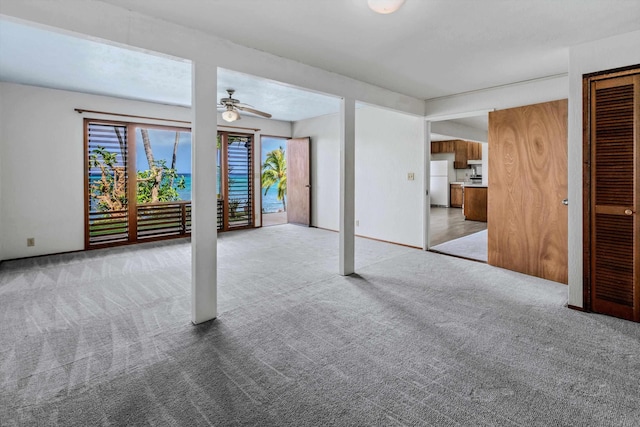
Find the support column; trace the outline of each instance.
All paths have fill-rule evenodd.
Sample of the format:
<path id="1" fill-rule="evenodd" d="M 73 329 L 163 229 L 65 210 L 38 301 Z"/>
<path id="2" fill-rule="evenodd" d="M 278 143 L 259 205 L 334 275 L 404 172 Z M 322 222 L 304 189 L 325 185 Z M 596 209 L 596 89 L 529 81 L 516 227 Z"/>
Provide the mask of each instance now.
<path id="1" fill-rule="evenodd" d="M 423 138 L 424 142 L 423 163 L 423 168 L 424 172 L 423 177 L 423 250 L 427 251 L 429 249 L 430 241 L 430 172 L 431 150 L 431 139 L 430 135 L 431 131 L 431 121 L 425 121 Z"/>
<path id="2" fill-rule="evenodd" d="M 197 61 L 192 63 L 192 235 L 191 239 L 192 259 L 191 299 L 191 319 L 194 324 L 202 323 L 216 318 L 217 314 L 217 167 L 217 66 Z"/>
<path id="3" fill-rule="evenodd" d="M 341 104 L 341 136 L 340 165 L 340 205 L 339 258 L 339 273 L 344 276 L 355 273 L 355 154 L 355 99 L 344 98 Z"/>

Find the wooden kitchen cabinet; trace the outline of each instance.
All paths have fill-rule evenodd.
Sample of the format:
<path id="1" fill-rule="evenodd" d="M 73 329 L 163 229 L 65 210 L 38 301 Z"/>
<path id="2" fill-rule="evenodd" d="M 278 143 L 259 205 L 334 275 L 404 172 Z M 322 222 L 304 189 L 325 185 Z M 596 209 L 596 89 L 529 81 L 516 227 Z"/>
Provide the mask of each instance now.
<path id="1" fill-rule="evenodd" d="M 462 208 L 464 199 L 463 192 L 463 186 L 460 184 L 450 184 L 450 206 L 456 208 Z"/>
<path id="2" fill-rule="evenodd" d="M 455 141 L 451 140 L 449 141 L 441 141 L 441 152 L 448 153 L 453 153 L 455 150 Z"/>
<path id="3" fill-rule="evenodd" d="M 441 153 L 453 153 L 455 150 L 454 145 L 454 141 L 433 141 L 431 144 L 431 152 L 432 154 Z"/>
<path id="4" fill-rule="evenodd" d="M 471 142 L 467 142 L 467 159 L 470 160 L 482 160 L 482 145 L 481 143 Z"/>
<path id="5" fill-rule="evenodd" d="M 468 167 L 467 160 L 468 160 L 467 155 L 467 141 L 459 140 L 455 140 L 455 150 L 454 169 L 465 169 Z"/>
<path id="6" fill-rule="evenodd" d="M 446 141 L 433 141 L 431 144 L 431 154 L 444 153 L 454 153 L 454 169 L 466 169 L 468 166 L 468 160 L 482 160 L 482 144 L 463 140 L 448 140 Z"/>
<path id="7" fill-rule="evenodd" d="M 465 217 L 465 220 L 487 222 L 487 199 L 488 191 L 487 187 L 480 187 L 468 186 L 464 188 L 464 202 L 463 213 Z"/>

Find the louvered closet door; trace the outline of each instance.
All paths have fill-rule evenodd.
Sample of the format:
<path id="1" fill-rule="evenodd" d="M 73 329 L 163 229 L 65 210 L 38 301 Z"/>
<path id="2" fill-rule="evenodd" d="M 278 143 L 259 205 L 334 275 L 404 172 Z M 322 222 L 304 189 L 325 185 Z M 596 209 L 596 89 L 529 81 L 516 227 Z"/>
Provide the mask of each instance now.
<path id="1" fill-rule="evenodd" d="M 611 315 L 640 322 L 640 221 L 638 217 L 640 161 L 638 140 L 639 124 L 640 75 L 627 76 L 593 82 L 591 86 L 591 280 L 591 307 L 593 311 Z"/>

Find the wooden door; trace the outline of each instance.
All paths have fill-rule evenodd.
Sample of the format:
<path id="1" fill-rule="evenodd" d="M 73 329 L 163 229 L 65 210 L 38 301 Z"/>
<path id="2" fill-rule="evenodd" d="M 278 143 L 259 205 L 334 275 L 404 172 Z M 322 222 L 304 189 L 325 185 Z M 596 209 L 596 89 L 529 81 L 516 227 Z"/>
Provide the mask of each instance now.
<path id="1" fill-rule="evenodd" d="M 593 311 L 640 322 L 640 221 L 637 216 L 640 203 L 640 158 L 638 141 L 640 130 L 640 74 L 609 78 L 605 76 L 591 80 L 589 84 L 589 98 L 585 104 L 590 110 L 588 114 L 588 139 L 585 151 L 592 167 L 586 168 L 587 184 L 585 195 L 589 199 L 585 207 L 587 227 L 585 231 L 586 264 L 591 269 L 586 276 L 590 285 L 590 306 Z"/>
<path id="2" fill-rule="evenodd" d="M 311 204 L 310 160 L 310 138 L 301 138 L 289 139 L 287 142 L 286 156 L 287 160 L 287 197 L 288 201 L 287 212 L 287 217 L 288 223 L 310 226 Z"/>
<path id="3" fill-rule="evenodd" d="M 488 264 L 567 284 L 568 266 L 568 213 L 563 201 L 567 196 L 567 99 L 498 111 L 489 113 L 489 143 L 488 222 Z"/>

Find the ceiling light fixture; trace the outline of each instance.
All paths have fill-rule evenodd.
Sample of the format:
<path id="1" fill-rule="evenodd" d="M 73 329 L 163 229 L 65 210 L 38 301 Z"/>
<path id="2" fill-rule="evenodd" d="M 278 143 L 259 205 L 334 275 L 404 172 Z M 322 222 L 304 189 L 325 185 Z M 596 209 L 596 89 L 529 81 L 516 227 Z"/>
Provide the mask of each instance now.
<path id="1" fill-rule="evenodd" d="M 368 6 L 374 11 L 381 14 L 388 14 L 392 13 L 396 11 L 404 4 L 405 0 L 368 0 Z"/>
<path id="2" fill-rule="evenodd" d="M 222 113 L 222 118 L 227 122 L 232 122 L 238 120 L 240 117 L 239 113 L 233 109 L 228 109 Z"/>

